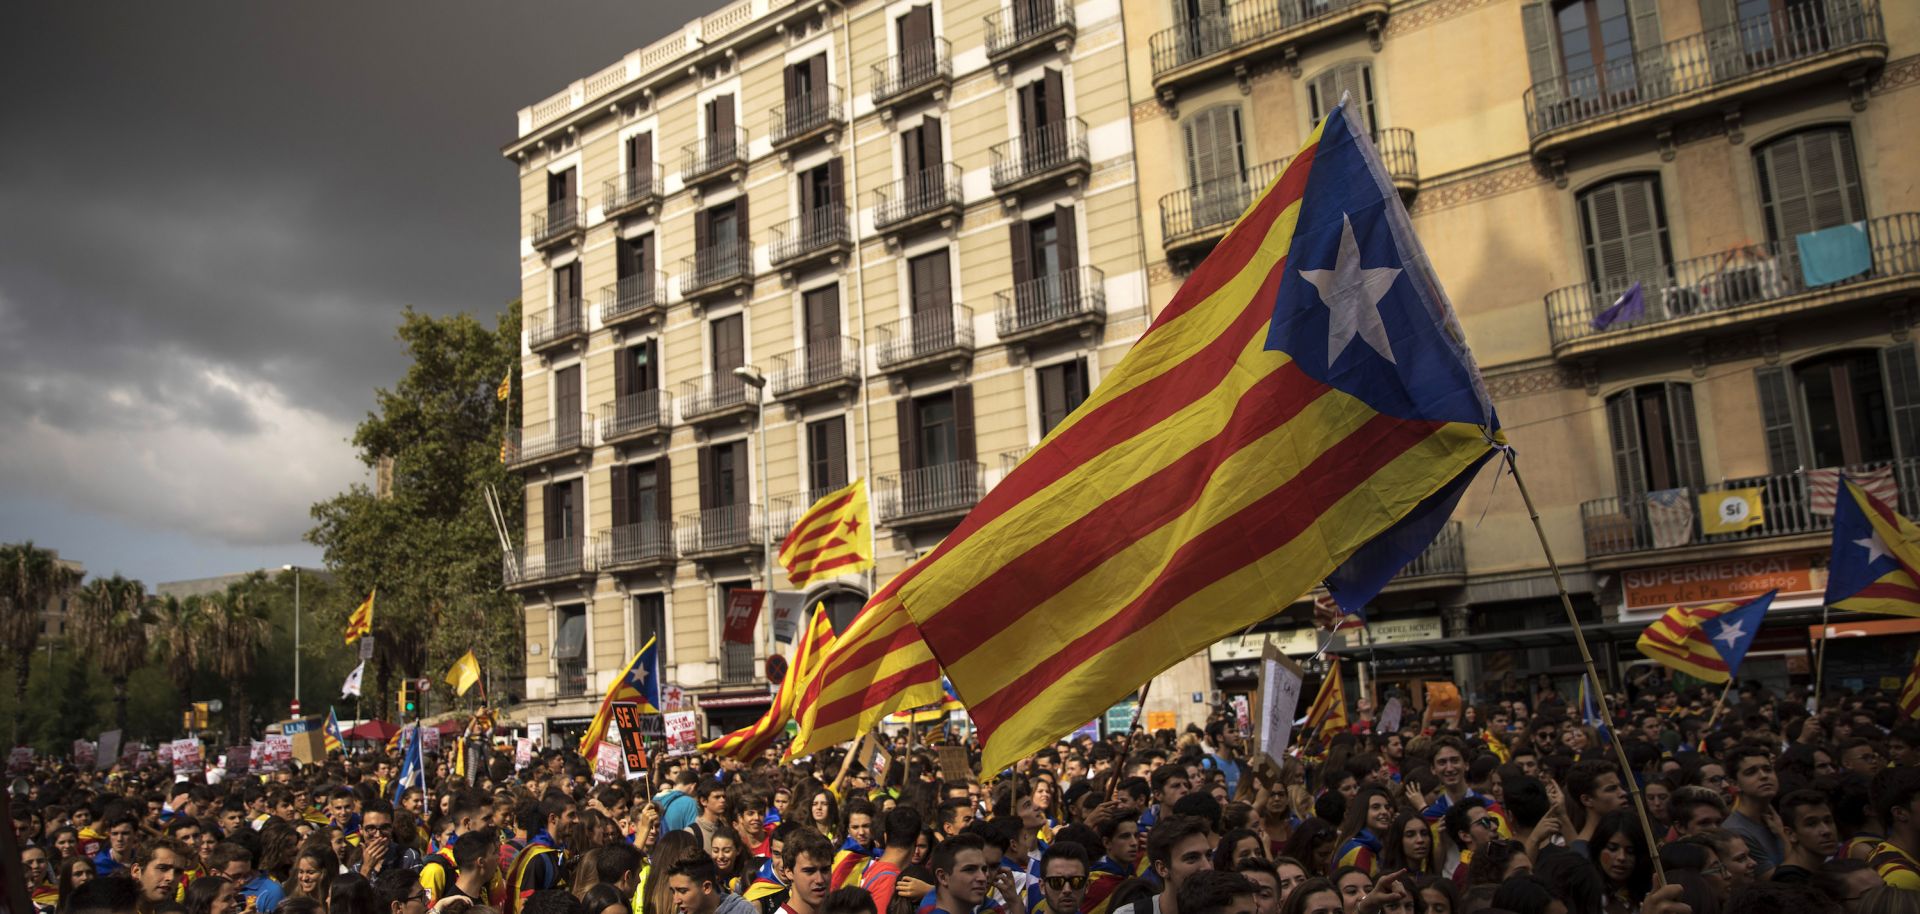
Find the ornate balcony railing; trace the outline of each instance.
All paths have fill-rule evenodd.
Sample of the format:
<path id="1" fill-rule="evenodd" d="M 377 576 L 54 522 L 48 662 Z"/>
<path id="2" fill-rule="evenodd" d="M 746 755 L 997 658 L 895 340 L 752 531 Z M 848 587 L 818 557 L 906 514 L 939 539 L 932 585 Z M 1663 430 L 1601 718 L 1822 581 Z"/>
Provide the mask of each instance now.
<path id="1" fill-rule="evenodd" d="M 860 376 L 860 351 L 857 341 L 848 337 L 834 336 L 810 340 L 803 346 L 786 355 L 775 357 L 771 383 L 773 397 L 779 398 L 824 387 L 856 384 Z"/>
<path id="2" fill-rule="evenodd" d="M 666 307 L 666 277 L 663 272 L 656 271 L 619 278 L 618 283 L 603 288 L 599 308 L 600 321 L 603 326 L 612 327 Z"/>
<path id="3" fill-rule="evenodd" d="M 904 97 L 920 89 L 950 81 L 952 77 L 951 44 L 945 37 L 935 37 L 931 44 L 910 49 L 872 67 L 872 95 L 875 105 L 882 105 Z"/>
<path id="4" fill-rule="evenodd" d="M 985 17 L 987 53 L 990 59 L 998 59 L 1056 30 L 1072 31 L 1075 27 L 1075 8 L 1071 0 L 1013 0 L 1010 9 L 996 12 Z"/>
<path id="5" fill-rule="evenodd" d="M 973 346 L 973 312 L 962 304 L 950 307 L 924 311 L 878 327 L 879 342 L 876 348 L 876 359 L 881 369 L 888 369 L 925 359 L 954 354 L 971 353 Z"/>
<path id="6" fill-rule="evenodd" d="M 605 181 L 603 185 L 603 210 L 609 217 L 618 215 L 638 207 L 657 202 L 664 191 L 664 172 L 662 164 L 655 163 L 644 170 L 630 170 L 615 178 Z"/>
<path id="7" fill-rule="evenodd" d="M 1105 316 L 1104 272 L 1092 266 L 1083 266 L 1064 272 L 1032 279 L 996 294 L 996 327 L 998 335 L 1003 339 L 1037 331 L 1087 318 Z"/>
<path id="8" fill-rule="evenodd" d="M 1195 240 L 1217 230 L 1223 231 L 1241 216 L 1253 201 L 1290 161 L 1290 157 L 1264 163 L 1227 177 L 1197 184 L 1161 197 L 1159 203 L 1162 234 L 1165 244 L 1170 247 Z"/>
<path id="9" fill-rule="evenodd" d="M 574 233 L 584 229 L 586 206 L 584 198 L 573 197 L 551 202 L 542 211 L 535 213 L 532 233 L 532 243 L 537 249 L 570 237 Z"/>
<path id="10" fill-rule="evenodd" d="M 1582 502 L 1581 515 L 1588 557 L 1680 548 L 1684 546 L 1764 539 L 1824 532 L 1832 529 L 1832 515 L 1813 512 L 1809 481 L 1802 472 L 1733 479 L 1701 487 L 1702 493 L 1749 488 L 1760 488 L 1762 522 L 1740 531 L 1712 534 L 1703 533 L 1698 513 L 1699 500 L 1694 491 L 1682 489 L 1667 508 L 1656 507 L 1648 495 L 1614 496 Z M 1920 458 L 1894 463 L 1901 513 L 1910 516 L 1920 509 Z M 1889 465 L 1883 462 L 1847 469 L 1857 472 Z"/>
<path id="11" fill-rule="evenodd" d="M 575 298 L 550 311 L 547 315 L 536 315 L 528 319 L 528 348 L 538 351 L 587 334 L 588 326 L 582 302 Z"/>
<path id="12" fill-rule="evenodd" d="M 844 487 L 844 485 L 816 488 L 791 494 L 774 499 L 771 520 L 773 524 L 773 536 L 784 537 L 807 511 L 822 498 Z"/>
<path id="13" fill-rule="evenodd" d="M 991 147 L 991 182 L 996 190 L 1073 166 L 1089 167 L 1087 128 L 1080 118 L 1069 118 L 1044 125 L 1024 136 L 1018 136 Z"/>
<path id="14" fill-rule="evenodd" d="M 876 228 L 885 229 L 910 222 L 929 215 L 957 210 L 962 204 L 961 170 L 956 164 L 948 163 L 911 174 L 887 187 L 874 190 L 874 219 Z"/>
<path id="15" fill-rule="evenodd" d="M 566 414 L 558 421 L 531 424 L 510 433 L 504 451 L 504 461 L 510 469 L 531 465 L 560 455 L 592 448 L 594 432 L 594 418 L 591 413 Z"/>
<path id="16" fill-rule="evenodd" d="M 648 390 L 619 397 L 604 404 L 600 412 L 601 439 L 610 442 L 660 431 L 670 425 L 671 399 L 665 390 Z"/>
<path id="17" fill-rule="evenodd" d="M 683 382 L 678 397 L 683 417 L 688 421 L 698 421 L 754 405 L 753 388 L 741 378 L 730 371 L 706 375 Z"/>
<path id="18" fill-rule="evenodd" d="M 674 524 L 663 521 L 647 521 L 610 528 L 600 540 L 601 549 L 600 568 L 607 570 L 615 570 L 672 563 L 675 558 Z"/>
<path id="19" fill-rule="evenodd" d="M 880 493 L 878 516 L 882 523 L 894 523 L 967 511 L 977 503 L 985 491 L 984 465 L 975 461 L 960 461 L 931 466 L 878 477 Z"/>
<path id="20" fill-rule="evenodd" d="M 839 87 L 829 85 L 814 91 L 786 98 L 784 103 L 769 110 L 769 135 L 772 145 L 777 149 L 827 128 L 845 124 L 845 112 Z"/>
<path id="21" fill-rule="evenodd" d="M 764 540 L 763 518 L 758 504 L 738 504 L 713 508 L 681 516 L 674 527 L 682 555 L 694 556 L 759 548 Z"/>
<path id="22" fill-rule="evenodd" d="M 1837 52 L 1887 43 L 1879 4 L 1857 0 L 1816 0 L 1790 4 L 1762 15 L 1742 17 L 1735 23 L 1644 48 L 1600 66 L 1574 71 L 1535 84 L 1524 93 L 1530 138 L 1619 115 L 1643 106 L 1717 88 Z"/>
<path id="23" fill-rule="evenodd" d="M 769 263 L 777 268 L 805 259 L 820 252 L 848 247 L 852 242 L 852 234 L 848 212 L 843 206 L 821 206 L 773 229 L 769 245 Z"/>
<path id="24" fill-rule="evenodd" d="M 1390 127 L 1379 129 L 1376 145 L 1390 180 L 1403 189 L 1407 186 L 1417 184 L 1419 174 L 1414 142 L 1414 134 L 1411 129 Z"/>
<path id="25" fill-rule="evenodd" d="M 503 560 L 503 583 L 509 588 L 544 585 L 591 575 L 597 572 L 599 548 L 597 537 L 588 536 L 550 540 L 514 549 L 513 554 Z"/>
<path id="26" fill-rule="evenodd" d="M 1226 53 L 1360 5 L 1368 0 L 1244 0 L 1228 4 L 1224 12 L 1187 20 L 1153 34 L 1149 40 L 1153 77 L 1156 81 L 1169 72 L 1213 56 Z"/>
<path id="27" fill-rule="evenodd" d="M 745 128 L 736 128 L 730 131 L 714 133 L 684 147 L 685 167 L 685 180 L 696 181 L 745 164 L 749 148 Z"/>
<path id="28" fill-rule="evenodd" d="M 1920 213 L 1903 213 L 1866 220 L 1865 226 L 1871 261 L 1870 270 L 1839 282 L 1812 288 L 1806 284 L 1797 243 L 1794 239 L 1752 244 L 1674 263 L 1644 275 L 1624 275 L 1554 290 L 1545 296 L 1553 345 L 1557 346 L 1630 329 L 1643 329 L 1682 319 L 1793 298 L 1811 292 L 1836 289 L 1873 280 L 1920 274 Z M 1611 308 L 1637 282 L 1641 284 L 1645 311 L 1637 318 L 1615 320 L 1602 327 L 1593 326 L 1601 314 Z"/>
<path id="29" fill-rule="evenodd" d="M 731 240 L 696 249 L 695 256 L 682 259 L 682 296 L 695 296 L 725 288 L 736 283 L 751 280 L 753 272 L 752 245 Z"/>

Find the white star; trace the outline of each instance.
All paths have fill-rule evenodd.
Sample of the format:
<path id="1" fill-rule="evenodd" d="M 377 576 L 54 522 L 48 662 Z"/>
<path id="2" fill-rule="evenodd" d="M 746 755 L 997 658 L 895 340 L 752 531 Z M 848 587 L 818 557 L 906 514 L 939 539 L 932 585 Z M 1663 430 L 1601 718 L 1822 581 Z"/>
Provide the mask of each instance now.
<path id="1" fill-rule="evenodd" d="M 1722 623 L 1720 631 L 1713 640 L 1725 642 L 1729 648 L 1733 647 L 1745 634 L 1742 623 L 1738 622 Z"/>
<path id="2" fill-rule="evenodd" d="M 1343 231 L 1333 270 L 1300 270 L 1301 277 L 1315 286 L 1330 312 L 1328 348 L 1328 366 L 1337 359 L 1357 335 L 1382 357 L 1391 362 L 1396 361 L 1377 305 L 1402 271 L 1398 268 L 1362 268 L 1350 221 L 1343 215 Z"/>
<path id="3" fill-rule="evenodd" d="M 1890 552 L 1876 530 L 1869 536 L 1865 538 L 1854 540 L 1853 543 L 1868 550 L 1869 554 L 1867 561 L 1869 565 L 1881 558 L 1889 556 Z"/>

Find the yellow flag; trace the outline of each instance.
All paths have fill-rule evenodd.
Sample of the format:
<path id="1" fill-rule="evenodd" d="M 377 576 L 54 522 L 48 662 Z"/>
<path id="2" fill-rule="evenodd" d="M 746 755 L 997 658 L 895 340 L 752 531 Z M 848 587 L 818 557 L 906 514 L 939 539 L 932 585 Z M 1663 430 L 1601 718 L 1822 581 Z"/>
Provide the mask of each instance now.
<path id="1" fill-rule="evenodd" d="M 1723 534 L 1741 531 L 1764 524 L 1762 489 L 1754 487 L 1704 492 L 1698 496 L 1701 527 L 1703 535 Z"/>
<path id="2" fill-rule="evenodd" d="M 464 695 L 480 678 L 480 668 L 474 653 L 470 650 L 457 661 L 453 665 L 443 680 L 453 687 L 456 695 Z"/>
<path id="3" fill-rule="evenodd" d="M 497 399 L 501 401 L 505 401 L 510 397 L 511 389 L 512 370 L 509 368 L 507 373 L 497 387 L 496 392 Z"/>
<path id="4" fill-rule="evenodd" d="M 371 631 L 376 587 L 363 602 L 350 615 L 345 632 L 345 643 L 351 644 Z"/>

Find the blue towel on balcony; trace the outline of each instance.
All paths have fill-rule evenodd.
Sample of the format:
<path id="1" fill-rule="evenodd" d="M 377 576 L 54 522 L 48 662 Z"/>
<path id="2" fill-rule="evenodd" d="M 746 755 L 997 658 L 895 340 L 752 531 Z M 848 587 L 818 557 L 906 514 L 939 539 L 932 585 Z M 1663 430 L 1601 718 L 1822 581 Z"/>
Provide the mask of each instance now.
<path id="1" fill-rule="evenodd" d="M 1872 267 L 1871 249 L 1864 222 L 1856 222 L 1799 235 L 1796 240 L 1805 285 L 1811 288 L 1839 282 L 1869 271 Z"/>

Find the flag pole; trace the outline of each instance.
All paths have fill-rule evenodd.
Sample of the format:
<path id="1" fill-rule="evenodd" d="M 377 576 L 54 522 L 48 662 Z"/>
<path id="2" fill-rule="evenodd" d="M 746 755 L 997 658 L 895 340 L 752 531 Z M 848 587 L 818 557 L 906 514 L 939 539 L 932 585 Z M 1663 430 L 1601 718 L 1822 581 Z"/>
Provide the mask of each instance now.
<path id="1" fill-rule="evenodd" d="M 1604 690 L 1600 688 L 1596 666 L 1537 510 L 1520 473 L 1516 457 L 1510 449 L 1506 454 L 1508 467 L 1513 476 L 1552 575 L 1561 604 L 1571 627 L 1588 676 L 1592 680 L 1594 701 L 1603 719 L 1610 722 L 1614 720 Z M 1649 849 L 1658 847 L 1660 843 L 1655 833 L 1642 792 L 1621 740 L 1617 737 L 1607 741 L 1611 744 L 1620 767 L 1619 778 L 1628 788 Z M 1658 856 L 1654 855 L 1652 861 L 1658 885 L 1667 885 L 1667 878 Z"/>
<path id="2" fill-rule="evenodd" d="M 1824 658 L 1828 642 L 1831 638 L 1831 631 L 1829 627 L 1829 607 L 1823 596 L 1822 605 L 1821 628 L 1821 637 L 1816 656 L 1816 682 L 1813 697 L 1813 705 L 1809 709 L 1809 714 L 1816 713 L 1823 693 Z"/>
<path id="3" fill-rule="evenodd" d="M 1715 704 L 1702 734 L 1703 741 L 1710 736 L 1713 730 L 1713 726 L 1717 719 L 1729 693 L 1735 682 L 1735 677 L 1730 674 L 1727 683 Z"/>

